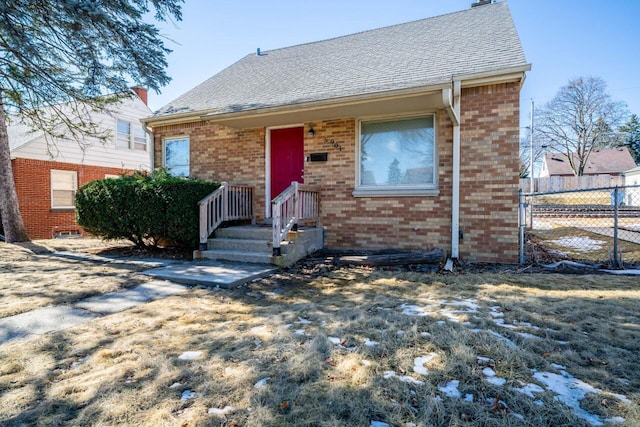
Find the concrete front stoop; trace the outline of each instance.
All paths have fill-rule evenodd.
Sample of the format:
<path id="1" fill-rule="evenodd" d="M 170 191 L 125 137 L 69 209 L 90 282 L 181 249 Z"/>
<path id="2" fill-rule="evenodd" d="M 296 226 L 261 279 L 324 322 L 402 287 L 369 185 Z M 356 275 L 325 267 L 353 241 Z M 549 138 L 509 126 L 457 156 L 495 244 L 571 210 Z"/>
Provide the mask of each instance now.
<path id="1" fill-rule="evenodd" d="M 299 260 L 324 247 L 324 229 L 320 227 L 301 227 L 296 231 L 289 232 L 286 240 L 281 243 L 281 256 L 273 256 L 272 231 L 271 226 L 257 225 L 244 225 L 217 229 L 213 238 L 208 239 L 208 250 L 194 252 L 194 259 L 209 259 L 213 260 L 276 265 L 280 267 L 290 266 Z"/>

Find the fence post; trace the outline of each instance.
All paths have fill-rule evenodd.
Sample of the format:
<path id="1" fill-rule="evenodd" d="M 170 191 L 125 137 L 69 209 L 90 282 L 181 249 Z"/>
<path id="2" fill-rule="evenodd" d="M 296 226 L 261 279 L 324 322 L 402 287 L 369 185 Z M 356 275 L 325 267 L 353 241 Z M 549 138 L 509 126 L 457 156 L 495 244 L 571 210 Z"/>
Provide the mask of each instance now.
<path id="1" fill-rule="evenodd" d="M 519 264 L 522 265 L 524 264 L 524 232 L 525 226 L 524 221 L 525 223 L 524 204 L 524 198 L 522 189 L 520 189 L 518 199 L 519 224 Z"/>
<path id="2" fill-rule="evenodd" d="M 613 253 L 614 268 L 622 268 L 622 263 L 619 258 L 618 247 L 618 227 L 619 205 L 618 199 L 619 195 L 619 189 L 617 185 L 614 190 L 614 195 L 613 199 L 614 205 L 614 222 L 613 249 L 614 255 Z"/>

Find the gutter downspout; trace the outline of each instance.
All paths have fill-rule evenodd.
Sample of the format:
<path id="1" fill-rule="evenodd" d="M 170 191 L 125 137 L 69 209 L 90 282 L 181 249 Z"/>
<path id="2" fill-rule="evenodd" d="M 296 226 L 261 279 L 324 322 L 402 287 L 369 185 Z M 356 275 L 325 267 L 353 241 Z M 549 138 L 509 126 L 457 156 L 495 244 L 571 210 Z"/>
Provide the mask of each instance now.
<path id="1" fill-rule="evenodd" d="M 142 124 L 143 129 L 145 132 L 149 137 L 150 144 L 149 145 L 150 161 L 149 166 L 150 170 L 149 171 L 150 173 L 154 171 L 155 146 L 154 143 L 154 136 L 152 131 L 145 122 L 141 122 Z"/>
<path id="2" fill-rule="evenodd" d="M 460 104 L 461 82 L 458 80 L 454 80 L 452 85 L 452 89 L 443 89 L 443 99 L 446 110 L 453 124 L 453 162 L 452 185 L 452 205 L 451 248 L 451 259 L 457 259 L 459 256 L 459 217 L 460 195 Z M 453 266 L 448 261 L 447 266 Z"/>

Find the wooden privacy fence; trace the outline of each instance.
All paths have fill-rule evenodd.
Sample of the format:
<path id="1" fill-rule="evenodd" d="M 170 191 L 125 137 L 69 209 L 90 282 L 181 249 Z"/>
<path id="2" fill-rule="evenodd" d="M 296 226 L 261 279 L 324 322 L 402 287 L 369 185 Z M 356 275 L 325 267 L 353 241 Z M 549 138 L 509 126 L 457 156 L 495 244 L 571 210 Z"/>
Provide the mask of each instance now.
<path id="1" fill-rule="evenodd" d="M 200 211 L 199 219 L 200 221 L 199 228 L 200 250 L 206 250 L 208 236 L 224 221 L 243 220 L 254 220 L 253 197 L 253 187 L 246 185 L 230 185 L 224 181 L 219 188 L 207 196 L 198 203 Z"/>
<path id="2" fill-rule="evenodd" d="M 613 187 L 625 185 L 623 176 L 613 176 L 606 174 L 603 175 L 567 176 L 556 176 L 540 178 L 533 178 L 534 182 L 533 193 L 543 193 L 564 191 L 588 189 Z M 519 188 L 525 193 L 531 193 L 531 180 L 528 178 L 520 179 Z"/>

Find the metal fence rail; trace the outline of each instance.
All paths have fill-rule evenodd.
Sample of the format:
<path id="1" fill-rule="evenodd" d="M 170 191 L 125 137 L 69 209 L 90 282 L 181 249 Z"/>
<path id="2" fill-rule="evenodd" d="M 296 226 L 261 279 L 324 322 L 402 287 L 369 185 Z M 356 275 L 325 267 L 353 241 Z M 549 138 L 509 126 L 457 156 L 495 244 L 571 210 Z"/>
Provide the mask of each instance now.
<path id="1" fill-rule="evenodd" d="M 519 199 L 520 237 L 520 262 L 548 262 L 560 260 L 569 260 L 607 265 L 611 268 L 621 268 L 632 265 L 640 265 L 640 185 L 633 186 L 620 186 L 556 192 L 525 194 L 521 191 Z"/>

